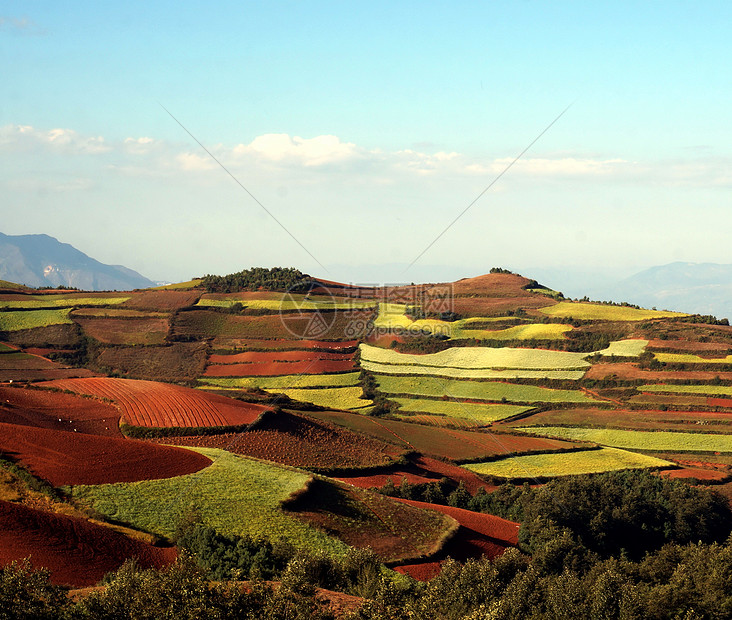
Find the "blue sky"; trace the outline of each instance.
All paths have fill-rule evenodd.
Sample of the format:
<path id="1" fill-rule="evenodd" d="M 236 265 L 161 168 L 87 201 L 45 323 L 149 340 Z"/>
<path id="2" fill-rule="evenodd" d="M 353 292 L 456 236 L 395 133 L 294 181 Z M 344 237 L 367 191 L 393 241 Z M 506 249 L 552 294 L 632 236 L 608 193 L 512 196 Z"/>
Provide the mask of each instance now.
<path id="1" fill-rule="evenodd" d="M 499 265 L 526 272 L 533 269 L 631 272 L 676 260 L 730 263 L 729 234 L 732 229 L 730 27 L 732 10 L 727 2 L 523 2 L 423 3 L 419 2 L 101 3 L 4 2 L 0 18 L 0 160 L 0 231 L 9 234 L 48 233 L 107 263 L 122 263 L 156 280 L 178 280 L 208 272 L 228 272 L 255 265 L 293 265 L 311 273 L 344 280 L 426 280 L 473 275 Z M 404 268 L 571 102 L 571 109 L 405 274 Z M 163 104 L 263 203 L 318 260 L 314 262 L 158 105 Z"/>

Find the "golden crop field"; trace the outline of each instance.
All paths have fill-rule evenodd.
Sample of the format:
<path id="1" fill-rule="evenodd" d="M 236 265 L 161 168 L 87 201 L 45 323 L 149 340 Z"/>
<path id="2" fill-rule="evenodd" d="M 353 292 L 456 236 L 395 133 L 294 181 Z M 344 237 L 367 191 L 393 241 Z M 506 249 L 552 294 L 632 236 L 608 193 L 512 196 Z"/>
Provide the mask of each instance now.
<path id="1" fill-rule="evenodd" d="M 481 475 L 490 475 L 506 479 L 519 478 L 526 479 L 597 473 L 627 469 L 639 469 L 669 467 L 675 464 L 664 460 L 615 448 L 601 448 L 601 449 L 556 453 L 517 456 L 489 462 L 463 465 L 463 467 Z"/>
<path id="2" fill-rule="evenodd" d="M 732 435 L 660 431 L 646 431 L 566 427 L 523 427 L 515 429 L 536 435 L 573 440 L 587 441 L 612 447 L 657 452 L 719 452 L 732 453 Z"/>
<path id="3" fill-rule="evenodd" d="M 572 318 L 584 320 L 630 321 L 637 321 L 660 318 L 689 316 L 684 313 L 641 309 L 637 309 L 629 307 L 590 303 L 562 301 L 555 305 L 539 309 L 539 311 L 549 316 L 560 318 Z"/>

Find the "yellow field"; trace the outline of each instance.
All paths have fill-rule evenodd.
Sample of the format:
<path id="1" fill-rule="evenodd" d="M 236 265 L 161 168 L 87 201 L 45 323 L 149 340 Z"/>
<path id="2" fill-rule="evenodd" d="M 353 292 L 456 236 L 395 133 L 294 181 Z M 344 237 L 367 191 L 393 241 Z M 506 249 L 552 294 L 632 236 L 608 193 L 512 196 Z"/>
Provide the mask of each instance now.
<path id="1" fill-rule="evenodd" d="M 675 465 L 664 460 L 615 448 L 604 448 L 595 450 L 585 450 L 572 452 L 517 456 L 490 462 L 464 465 L 463 467 L 482 475 L 490 475 L 508 479 L 515 478 L 538 478 L 597 473 L 617 470 L 667 467 Z"/>
<path id="2" fill-rule="evenodd" d="M 604 356 L 637 357 L 643 353 L 649 341 L 641 339 L 629 339 L 625 340 L 615 341 L 611 342 L 607 348 L 596 352 Z"/>
<path id="3" fill-rule="evenodd" d="M 382 364 L 411 365 L 437 368 L 480 369 L 575 370 L 589 368 L 590 363 L 585 360 L 587 353 L 575 353 L 537 349 L 474 347 L 454 347 L 432 354 L 417 355 L 397 353 L 396 351 L 360 344 L 361 359 Z"/>
<path id="4" fill-rule="evenodd" d="M 555 305 L 539 309 L 539 311 L 549 316 L 560 318 L 572 318 L 584 320 L 630 321 L 637 321 L 660 318 L 688 316 L 687 314 L 675 312 L 638 309 L 627 307 L 588 303 L 563 301 Z"/>
<path id="5" fill-rule="evenodd" d="M 732 364 L 732 355 L 729 355 L 723 358 L 705 358 L 692 354 L 670 353 L 657 353 L 653 355 L 659 362 L 668 363 L 699 364 Z"/>

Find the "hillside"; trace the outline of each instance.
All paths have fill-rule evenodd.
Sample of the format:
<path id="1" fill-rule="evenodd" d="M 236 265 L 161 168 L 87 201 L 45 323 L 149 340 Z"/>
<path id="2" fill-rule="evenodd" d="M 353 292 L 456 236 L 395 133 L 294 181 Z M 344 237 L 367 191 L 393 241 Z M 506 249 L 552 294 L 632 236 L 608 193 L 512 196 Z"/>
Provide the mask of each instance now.
<path id="1" fill-rule="evenodd" d="M 136 551 L 129 538 L 166 545 L 165 553 L 148 552 L 150 566 L 162 566 L 175 560 L 174 545 L 195 544 L 202 562 L 259 537 L 276 544 L 284 536 L 295 546 L 340 562 L 356 550 L 372 549 L 377 561 L 420 579 L 434 579 L 450 561 L 525 557 L 540 562 L 542 545 L 567 535 L 532 520 L 542 489 L 606 481 L 620 499 L 627 475 L 649 491 L 638 502 L 668 492 L 692 524 L 703 508 L 707 525 L 690 525 L 705 543 L 725 541 L 727 501 L 709 492 L 711 486 L 732 498 L 732 326 L 708 317 L 615 304 L 571 301 L 523 276 L 496 269 L 492 273 L 451 283 L 372 288 L 310 279 L 288 292 L 278 269 L 247 290 L 208 292 L 204 278 L 182 288 L 112 293 L 77 292 L 0 293 L 0 488 L 0 499 L 12 504 L 0 532 L 12 545 L 0 560 L 8 562 L 29 551 L 10 531 L 24 514 L 33 515 L 33 537 L 59 583 L 88 585 L 96 571 L 78 571 L 78 553 L 66 563 L 48 550 L 48 538 L 73 527 L 82 541 L 110 540 L 109 566 L 116 568 Z M 573 529 L 573 539 L 592 564 L 604 555 Z M 656 514 L 667 544 L 689 540 Z M 649 539 L 647 551 L 656 552 L 662 543 Z M 94 518 L 93 527 L 67 520 Z"/>
<path id="2" fill-rule="evenodd" d="M 0 233 L 0 279 L 37 288 L 53 288 L 61 286 L 93 291 L 102 290 L 126 290 L 153 287 L 155 283 L 136 272 L 120 265 L 106 265 L 90 257 L 68 244 L 60 242 L 54 238 L 44 234 L 11 236 Z"/>

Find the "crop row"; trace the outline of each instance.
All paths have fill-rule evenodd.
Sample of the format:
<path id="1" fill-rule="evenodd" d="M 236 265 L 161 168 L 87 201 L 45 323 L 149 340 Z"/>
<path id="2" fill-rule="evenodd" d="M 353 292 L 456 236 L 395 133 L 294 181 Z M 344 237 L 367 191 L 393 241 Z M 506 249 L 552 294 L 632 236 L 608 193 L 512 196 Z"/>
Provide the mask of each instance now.
<path id="1" fill-rule="evenodd" d="M 486 381 L 469 381 L 453 379 L 443 379 L 436 377 L 401 377 L 379 375 L 377 380 L 380 390 L 388 394 L 400 394 L 441 398 L 445 397 L 463 399 L 490 401 L 500 401 L 504 399 L 509 402 L 520 403 L 551 402 L 584 403 L 595 403 L 597 402 L 578 390 L 565 390 L 545 388 L 536 386 Z"/>
<path id="2" fill-rule="evenodd" d="M 272 377 L 218 377 L 201 377 L 200 382 L 204 384 L 229 388 L 252 389 L 258 388 L 265 389 L 280 389 L 309 388 L 350 387 L 357 386 L 359 382 L 359 373 L 349 373 L 322 375 L 288 375 Z"/>
<path id="3" fill-rule="evenodd" d="M 390 399 L 400 404 L 400 411 L 442 415 L 451 418 L 466 419 L 479 426 L 484 425 L 522 413 L 530 409 L 530 407 L 502 404 L 482 404 L 449 400 L 439 400 L 416 398 L 396 398 Z"/>
<path id="4" fill-rule="evenodd" d="M 709 395 L 713 395 L 732 396 L 732 386 L 708 385 L 676 385 L 650 384 L 637 387 L 639 391 L 651 392 L 670 393 L 696 394 Z"/>
<path id="5" fill-rule="evenodd" d="M 616 470 L 654 468 L 673 466 L 673 463 L 652 457 L 614 448 L 604 448 L 595 450 L 585 450 L 570 452 L 515 456 L 490 462 L 464 465 L 465 468 L 482 475 L 489 475 L 509 479 L 530 479 L 597 473 Z"/>
<path id="6" fill-rule="evenodd" d="M 497 380 L 528 379 L 580 380 L 584 375 L 585 370 L 534 370 L 512 369 L 507 370 L 487 369 L 467 369 L 444 367 L 428 367 L 416 365 L 403 365 L 374 363 L 366 360 L 361 360 L 360 364 L 363 369 L 380 374 L 403 375 L 422 375 L 469 379 L 493 379 Z"/>
<path id="7" fill-rule="evenodd" d="M 106 297 L 75 297 L 64 295 L 57 295 L 52 295 L 26 296 L 22 300 L 18 299 L 6 300 L 8 299 L 0 299 L 0 308 L 14 308 L 21 309 L 44 308 L 55 307 L 68 308 L 80 306 L 101 306 L 122 303 L 130 299 L 130 296 Z"/>
<path id="8" fill-rule="evenodd" d="M 454 347 L 436 353 L 423 355 L 403 354 L 390 349 L 384 349 L 361 343 L 361 359 L 382 364 L 409 365 L 443 368 L 447 367 L 463 369 L 515 369 L 538 370 L 576 370 L 590 367 L 590 363 L 585 360 L 587 353 L 575 353 L 537 349 L 531 349 L 476 347 Z"/>
<path id="9" fill-rule="evenodd" d="M 567 439 L 593 442 L 602 445 L 620 448 L 661 452 L 667 451 L 682 452 L 732 452 L 732 435 L 676 432 L 662 431 L 645 431 L 584 428 L 548 427 L 523 427 L 518 430 L 537 435 Z"/>

